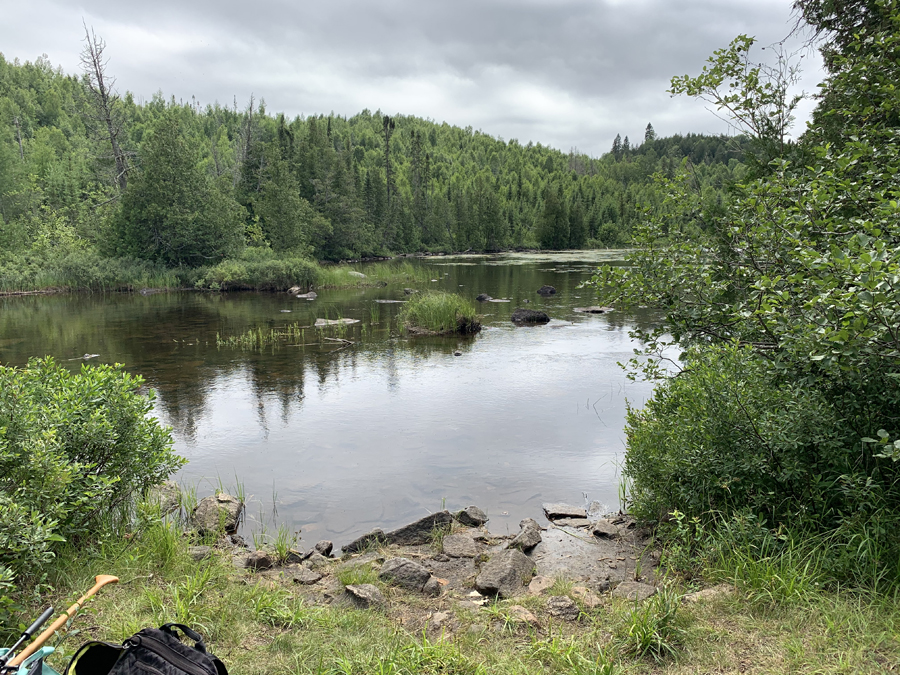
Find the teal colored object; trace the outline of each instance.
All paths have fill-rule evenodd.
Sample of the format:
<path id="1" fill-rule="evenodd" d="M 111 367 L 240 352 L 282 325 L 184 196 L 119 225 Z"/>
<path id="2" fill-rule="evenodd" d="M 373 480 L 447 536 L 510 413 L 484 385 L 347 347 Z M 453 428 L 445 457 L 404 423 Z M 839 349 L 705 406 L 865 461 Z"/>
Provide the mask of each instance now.
<path id="1" fill-rule="evenodd" d="M 55 651 L 55 647 L 43 647 L 39 649 L 21 664 L 16 672 L 16 675 L 27 675 L 30 667 L 34 662 L 49 655 Z M 41 675 L 61 675 L 55 670 L 45 663 L 42 666 Z M 4 655 L 8 650 L 5 648 L 0 648 L 0 656 Z"/>

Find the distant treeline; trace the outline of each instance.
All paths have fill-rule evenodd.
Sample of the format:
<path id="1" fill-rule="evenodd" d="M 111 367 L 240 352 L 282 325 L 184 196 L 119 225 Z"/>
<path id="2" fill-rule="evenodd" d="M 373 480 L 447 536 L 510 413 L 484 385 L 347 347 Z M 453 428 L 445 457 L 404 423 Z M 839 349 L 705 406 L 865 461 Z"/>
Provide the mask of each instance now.
<path id="1" fill-rule="evenodd" d="M 0 59 L 0 255 L 56 255 L 87 250 L 98 256 L 142 260 L 169 267 L 208 265 L 237 254 L 246 246 L 268 246 L 279 255 L 335 260 L 404 252 L 626 246 L 643 208 L 655 209 L 663 200 L 653 174 L 672 176 L 688 161 L 697 187 L 711 204 L 722 203 L 728 184 L 741 176 L 745 138 L 689 134 L 658 139 L 649 123 L 639 144 L 617 136 L 609 152 L 598 158 L 514 140 L 505 141 L 477 131 L 414 117 L 364 111 L 350 118 L 332 115 L 290 119 L 269 113 L 262 101 L 230 106 L 177 102 L 159 95 L 139 104 L 130 93 L 119 98 L 104 65 L 103 41 L 89 34 L 82 75 L 66 75 L 43 58 L 31 63 Z"/>

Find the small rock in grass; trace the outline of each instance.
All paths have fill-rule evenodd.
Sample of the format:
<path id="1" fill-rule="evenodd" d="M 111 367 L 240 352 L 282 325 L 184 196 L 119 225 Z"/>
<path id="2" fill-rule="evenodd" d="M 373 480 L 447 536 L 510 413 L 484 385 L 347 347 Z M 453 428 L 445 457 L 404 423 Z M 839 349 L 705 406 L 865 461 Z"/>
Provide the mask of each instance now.
<path id="1" fill-rule="evenodd" d="M 263 551 L 253 551 L 247 556 L 245 564 L 246 568 L 256 570 L 266 570 L 271 568 L 275 565 L 272 556 Z"/>
<path id="2" fill-rule="evenodd" d="M 553 586 L 555 582 L 553 578 L 545 576 L 535 576 L 528 585 L 528 593 L 531 595 L 539 595 Z"/>
<path id="3" fill-rule="evenodd" d="M 198 562 L 209 557 L 212 553 L 212 548 L 209 546 L 192 546 L 188 548 L 188 553 L 193 560 Z"/>
<path id="4" fill-rule="evenodd" d="M 622 598 L 634 601 L 642 601 L 652 596 L 657 592 L 657 587 L 639 582 L 629 581 L 622 581 L 612 592 L 612 596 L 616 598 Z"/>
<path id="5" fill-rule="evenodd" d="M 508 549 L 492 556 L 482 568 L 475 581 L 476 590 L 485 595 L 498 595 L 504 598 L 511 597 L 522 591 L 524 585 L 530 582 L 535 566 L 534 562 L 522 552 L 516 549 Z"/>
<path id="6" fill-rule="evenodd" d="M 430 577 L 426 582 L 422 588 L 422 593 L 429 597 L 439 597 L 443 592 L 444 586 L 450 583 L 446 580 L 435 577 Z"/>
<path id="7" fill-rule="evenodd" d="M 311 585 L 317 583 L 324 576 L 320 573 L 309 569 L 303 568 L 291 577 L 293 582 L 304 585 Z"/>
<path id="8" fill-rule="evenodd" d="M 348 585 L 344 588 L 346 592 L 356 606 L 360 608 L 378 608 L 386 605 L 385 598 L 377 587 L 371 584 L 360 584 L 358 585 Z"/>
<path id="9" fill-rule="evenodd" d="M 413 591 L 420 592 L 431 577 L 431 573 L 420 564 L 406 558 L 393 558 L 384 563 L 379 574 L 381 580 Z"/>
<path id="10" fill-rule="evenodd" d="M 517 623 L 524 623 L 536 627 L 540 626 L 538 619 L 526 608 L 519 605 L 514 605 L 508 608 L 509 616 Z"/>
<path id="11" fill-rule="evenodd" d="M 734 590 L 733 587 L 727 584 L 720 584 L 692 593 L 687 594 L 682 597 L 683 602 L 691 604 L 701 602 L 715 600 L 733 594 Z"/>
<path id="12" fill-rule="evenodd" d="M 571 590 L 571 594 L 578 600 L 588 609 L 593 609 L 599 606 L 602 602 L 601 598 L 589 589 L 583 586 L 574 586 Z"/>
<path id="13" fill-rule="evenodd" d="M 547 608 L 549 613 L 553 616 L 568 621 L 576 621 L 580 615 L 580 611 L 576 603 L 567 596 L 551 596 L 547 602 Z"/>

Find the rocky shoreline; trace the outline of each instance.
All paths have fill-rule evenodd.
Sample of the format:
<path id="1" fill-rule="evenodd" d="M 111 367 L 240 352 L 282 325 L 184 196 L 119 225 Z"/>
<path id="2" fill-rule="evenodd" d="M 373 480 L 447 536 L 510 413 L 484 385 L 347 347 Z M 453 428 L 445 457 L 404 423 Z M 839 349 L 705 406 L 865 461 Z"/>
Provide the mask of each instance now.
<path id="1" fill-rule="evenodd" d="M 216 555 L 231 560 L 237 581 L 290 587 L 308 603 L 373 609 L 397 613 L 402 623 L 413 628 L 453 632 L 458 611 L 477 610 L 491 601 L 544 596 L 536 613 L 520 605 L 509 606 L 506 619 L 538 628 L 554 620 L 576 621 L 587 611 L 602 604 L 606 596 L 641 602 L 656 592 L 656 568 L 660 554 L 650 546 L 650 533 L 625 514 L 600 514 L 600 505 L 594 501 L 588 509 L 566 504 L 543 504 L 548 526 L 526 517 L 515 535 L 495 535 L 487 529 L 488 516 L 475 505 L 457 512 L 439 511 L 393 531 L 376 529 L 343 546 L 337 558 L 331 541 L 320 541 L 306 551 L 292 550 L 280 557 L 273 551 L 252 551 L 236 533 L 244 505 L 237 498 L 221 493 L 201 500 L 189 516 L 192 527 L 197 533 L 220 533 L 214 545 L 191 546 L 190 553 L 198 562 Z"/>

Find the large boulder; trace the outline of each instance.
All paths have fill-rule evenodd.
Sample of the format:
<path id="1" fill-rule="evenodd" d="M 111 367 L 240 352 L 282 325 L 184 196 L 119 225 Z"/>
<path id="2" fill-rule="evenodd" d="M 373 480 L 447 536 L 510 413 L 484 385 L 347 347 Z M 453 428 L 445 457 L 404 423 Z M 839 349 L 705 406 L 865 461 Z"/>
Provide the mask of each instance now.
<path id="1" fill-rule="evenodd" d="M 521 308 L 517 308 L 513 313 L 511 317 L 511 322 L 518 324 L 544 324 L 550 322 L 550 317 L 544 312 L 537 310 L 533 310 Z"/>
<path id="2" fill-rule="evenodd" d="M 420 564 L 406 558 L 394 558 L 388 560 L 383 564 L 378 578 L 387 583 L 399 586 L 412 591 L 420 592 L 431 577 L 431 573 Z"/>
<path id="3" fill-rule="evenodd" d="M 452 517 L 448 510 L 443 510 L 420 519 L 410 524 L 390 532 L 385 535 L 387 543 L 404 546 L 424 544 L 430 542 L 435 530 L 449 530 L 452 521 Z"/>
<path id="4" fill-rule="evenodd" d="M 244 507 L 243 501 L 226 493 L 219 492 L 214 496 L 204 497 L 194 509 L 191 515 L 191 520 L 193 527 L 203 533 L 216 533 L 222 531 L 227 534 L 234 534 L 237 530 Z"/>
<path id="5" fill-rule="evenodd" d="M 556 294 L 556 290 L 553 286 L 545 285 L 538 289 L 537 293 L 543 295 L 551 295 Z"/>
<path id="6" fill-rule="evenodd" d="M 475 505 L 469 506 L 456 514 L 456 519 L 463 525 L 470 527 L 478 527 L 484 524 L 489 520 L 485 512 Z"/>
<path id="7" fill-rule="evenodd" d="M 508 598 L 522 592 L 524 586 L 530 582 L 535 568 L 534 562 L 527 556 L 517 549 L 507 549 L 491 557 L 478 574 L 475 581 L 475 589 L 483 595 L 490 595 Z"/>

